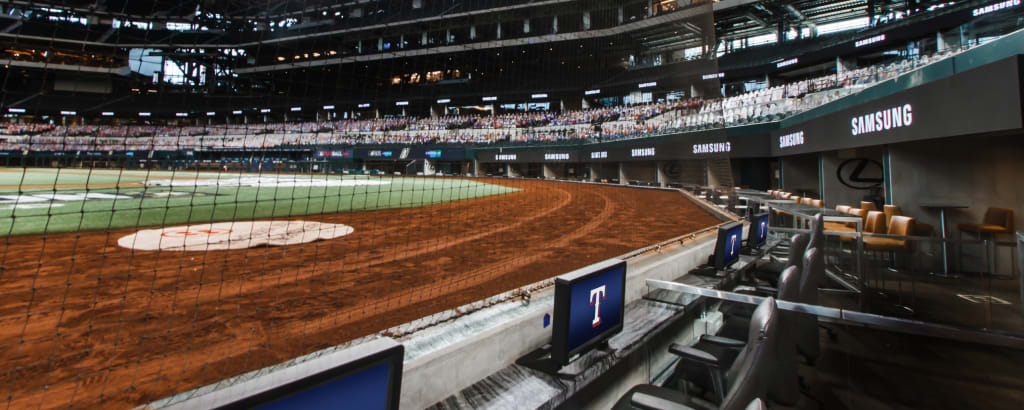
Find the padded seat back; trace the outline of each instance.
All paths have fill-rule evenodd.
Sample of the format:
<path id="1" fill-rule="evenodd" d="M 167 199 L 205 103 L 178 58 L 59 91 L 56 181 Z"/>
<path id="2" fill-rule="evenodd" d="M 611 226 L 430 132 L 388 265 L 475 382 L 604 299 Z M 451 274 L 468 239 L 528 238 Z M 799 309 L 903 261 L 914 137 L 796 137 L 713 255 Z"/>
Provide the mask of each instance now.
<path id="1" fill-rule="evenodd" d="M 866 201 L 861 201 L 860 204 L 860 208 L 865 209 L 869 211 L 878 211 L 878 209 L 874 202 Z"/>
<path id="2" fill-rule="evenodd" d="M 1013 218 L 1014 210 L 1007 208 L 988 208 L 985 214 L 984 220 L 984 224 L 989 225 L 993 225 L 1005 227 L 1008 231 L 1012 231 L 1014 228 Z"/>
<path id="3" fill-rule="evenodd" d="M 887 224 L 885 219 L 885 215 L 883 212 L 875 211 L 869 211 L 864 230 L 865 233 L 872 233 L 883 234 L 887 233 Z"/>
<path id="4" fill-rule="evenodd" d="M 818 285 L 824 281 L 825 275 L 824 256 L 819 249 L 811 248 L 804 255 L 804 270 L 801 280 L 801 284 L 799 302 L 812 305 L 818 305 Z M 797 350 L 807 356 L 810 361 L 816 360 L 820 352 L 819 337 L 817 327 L 817 316 L 800 313 L 796 326 L 796 342 Z"/>
<path id="5" fill-rule="evenodd" d="M 768 393 L 768 397 L 778 403 L 788 406 L 795 406 L 800 400 L 800 391 L 796 355 L 796 337 L 799 333 L 800 329 L 798 325 L 802 318 L 800 313 L 789 311 L 780 311 L 780 335 L 779 333 L 775 351 L 771 358 L 774 362 L 775 372 Z M 778 300 L 799 302 L 801 279 L 803 273 L 799 266 L 790 266 L 781 273 L 778 285 Z"/>
<path id="6" fill-rule="evenodd" d="M 887 234 L 895 236 L 913 236 L 914 232 L 914 226 L 915 222 L 914 218 L 903 216 L 893 216 L 889 224 Z"/>
<path id="7" fill-rule="evenodd" d="M 815 199 L 811 201 L 811 205 L 817 207 L 822 208 L 824 207 L 824 203 L 822 200 L 818 199 Z"/>
<path id="8" fill-rule="evenodd" d="M 807 249 L 809 241 L 809 235 L 801 233 L 795 235 L 791 238 L 791 242 L 787 260 L 787 266 L 797 266 L 802 272 L 803 262 L 803 256 Z"/>
<path id="9" fill-rule="evenodd" d="M 775 352 L 779 331 L 779 314 L 774 298 L 769 297 L 763 300 L 759 305 L 751 318 L 747 344 L 737 358 L 737 364 L 733 365 L 726 377 L 730 381 L 728 392 L 718 409 L 723 410 L 743 410 L 753 400 L 766 395 L 768 386 L 773 376 L 775 360 L 771 360 L 771 355 Z"/>
<path id="10" fill-rule="evenodd" d="M 845 213 L 849 213 L 849 211 L 851 207 L 847 205 L 837 205 L 835 209 L 839 212 Z"/>
<path id="11" fill-rule="evenodd" d="M 867 215 L 869 211 L 867 209 L 859 208 L 850 208 L 848 212 L 851 215 L 857 216 L 861 218 L 862 219 L 866 219 Z"/>
<path id="12" fill-rule="evenodd" d="M 810 233 L 808 245 L 808 249 L 813 248 L 824 250 L 824 242 L 825 238 L 824 231 L 824 218 L 823 214 L 819 213 L 810 221 Z"/>
<path id="13" fill-rule="evenodd" d="M 884 205 L 883 209 L 885 216 L 886 224 L 889 224 L 892 217 L 894 216 L 903 215 L 900 207 L 896 205 Z"/>

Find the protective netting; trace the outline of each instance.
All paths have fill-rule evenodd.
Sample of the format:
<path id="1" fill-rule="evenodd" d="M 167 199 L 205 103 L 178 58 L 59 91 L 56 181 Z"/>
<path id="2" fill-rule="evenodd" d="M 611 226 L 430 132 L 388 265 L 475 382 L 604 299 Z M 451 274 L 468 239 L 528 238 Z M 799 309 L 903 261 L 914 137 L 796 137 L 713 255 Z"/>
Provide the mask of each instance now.
<path id="1" fill-rule="evenodd" d="M 308 0 L 277 2 L 193 1 L 71 1 L 0 5 L 0 42 L 4 44 L 0 137 L 0 364 L 5 407 L 132 407 L 287 360 L 537 282 L 583 266 L 706 228 L 720 221 L 679 192 L 621 185 L 733 186 L 728 149 L 713 145 L 704 158 L 660 158 L 656 161 L 596 161 L 576 156 L 555 164 L 543 160 L 508 163 L 480 160 L 486 150 L 555 147 L 576 152 L 611 141 L 636 139 L 637 146 L 687 130 L 703 132 L 701 142 L 724 139 L 723 124 L 733 108 L 721 103 L 711 2 L 674 1 L 474 1 L 410 0 L 337 4 Z"/>

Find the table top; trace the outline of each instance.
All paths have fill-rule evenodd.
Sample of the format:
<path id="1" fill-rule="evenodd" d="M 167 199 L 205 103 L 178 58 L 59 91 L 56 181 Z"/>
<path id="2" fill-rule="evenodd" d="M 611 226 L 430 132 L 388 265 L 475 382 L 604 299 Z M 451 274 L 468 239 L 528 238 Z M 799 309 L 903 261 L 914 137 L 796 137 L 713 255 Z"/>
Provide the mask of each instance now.
<path id="1" fill-rule="evenodd" d="M 819 213 L 826 217 L 856 217 L 830 208 L 823 208 L 805 204 L 801 204 L 790 201 L 784 202 L 776 202 L 772 201 L 770 205 L 774 208 L 792 213 L 800 214 L 800 216 L 811 217 Z"/>
<path id="2" fill-rule="evenodd" d="M 928 202 L 918 205 L 923 208 L 946 209 L 958 209 L 969 208 L 969 205 L 963 204 L 964 203 L 948 202 L 937 201 L 935 202 Z"/>

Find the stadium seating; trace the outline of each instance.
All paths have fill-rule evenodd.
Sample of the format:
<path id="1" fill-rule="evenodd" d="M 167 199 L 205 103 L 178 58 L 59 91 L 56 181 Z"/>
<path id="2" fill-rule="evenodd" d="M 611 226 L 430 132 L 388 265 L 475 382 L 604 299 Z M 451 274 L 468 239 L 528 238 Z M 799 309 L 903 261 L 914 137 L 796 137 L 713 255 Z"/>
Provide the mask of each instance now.
<path id="1" fill-rule="evenodd" d="M 748 335 L 749 342 L 745 344 L 731 367 L 725 370 L 720 362 L 712 355 L 690 347 L 674 345 L 669 350 L 693 365 L 705 368 L 711 375 L 716 387 L 715 394 L 721 398 L 717 407 L 692 396 L 683 394 L 673 390 L 649 385 L 638 385 L 621 397 L 613 408 L 618 409 L 650 408 L 642 405 L 647 398 L 642 396 L 637 400 L 637 393 L 669 402 L 687 406 L 696 405 L 704 408 L 733 409 L 743 409 L 752 401 L 766 396 L 769 382 L 777 370 L 770 356 L 774 354 L 782 332 L 779 314 L 774 298 L 766 298 L 758 307 L 751 319 Z"/>

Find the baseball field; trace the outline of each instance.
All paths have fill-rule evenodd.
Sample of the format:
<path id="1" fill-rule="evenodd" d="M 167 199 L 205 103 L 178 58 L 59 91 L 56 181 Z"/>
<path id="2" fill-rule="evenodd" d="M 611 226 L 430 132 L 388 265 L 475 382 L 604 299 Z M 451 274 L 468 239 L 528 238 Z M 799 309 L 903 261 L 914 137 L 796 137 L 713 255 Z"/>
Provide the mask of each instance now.
<path id="1" fill-rule="evenodd" d="M 10 364 L 0 371 L 0 389 L 6 389 L 6 408 L 131 407 L 335 345 L 713 225 L 720 222 L 678 192 L 536 180 L 249 174 L 65 169 L 1 169 L 0 174 L 0 296 L 0 361 Z"/>

